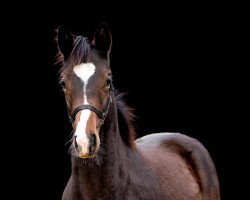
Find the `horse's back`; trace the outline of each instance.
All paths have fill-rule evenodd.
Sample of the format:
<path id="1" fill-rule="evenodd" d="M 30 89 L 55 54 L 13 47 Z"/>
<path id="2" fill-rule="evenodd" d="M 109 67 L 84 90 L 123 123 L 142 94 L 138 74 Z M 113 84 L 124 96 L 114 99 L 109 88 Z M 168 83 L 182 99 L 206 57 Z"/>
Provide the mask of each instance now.
<path id="1" fill-rule="evenodd" d="M 170 193 L 175 193 L 177 200 L 179 195 L 175 192 L 180 192 L 180 200 L 182 195 L 184 195 L 186 200 L 190 198 L 196 199 L 209 200 L 216 200 L 220 199 L 219 182 L 214 164 L 207 150 L 198 140 L 179 133 L 156 133 L 147 135 L 136 140 L 138 150 L 142 155 L 157 172 L 161 174 L 161 185 Z M 187 193 L 191 197 L 188 197 L 183 193 Z M 171 190 L 171 185 L 173 186 Z"/>

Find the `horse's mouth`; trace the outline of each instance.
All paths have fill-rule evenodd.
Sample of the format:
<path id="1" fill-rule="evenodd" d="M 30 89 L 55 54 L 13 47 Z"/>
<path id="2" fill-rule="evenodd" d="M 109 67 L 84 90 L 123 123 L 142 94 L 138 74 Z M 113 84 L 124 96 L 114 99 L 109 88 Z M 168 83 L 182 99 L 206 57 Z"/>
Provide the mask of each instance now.
<path id="1" fill-rule="evenodd" d="M 84 153 L 79 153 L 78 156 L 79 157 L 83 159 L 91 159 L 95 158 L 96 154 L 97 153 L 92 152 L 91 153 L 87 153 L 83 154 Z"/>
<path id="2" fill-rule="evenodd" d="M 87 159 L 91 159 L 95 157 L 95 155 L 83 155 L 85 156 L 80 156 L 80 158 Z"/>

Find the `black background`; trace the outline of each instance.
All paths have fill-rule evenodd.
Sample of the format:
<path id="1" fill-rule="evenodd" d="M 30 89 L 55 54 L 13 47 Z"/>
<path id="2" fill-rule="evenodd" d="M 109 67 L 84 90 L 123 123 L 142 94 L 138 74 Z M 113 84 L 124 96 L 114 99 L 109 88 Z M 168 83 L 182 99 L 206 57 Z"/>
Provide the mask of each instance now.
<path id="1" fill-rule="evenodd" d="M 21 195 L 24 191 L 26 198 L 37 199 L 60 199 L 70 174 L 70 157 L 67 150 L 69 146 L 64 144 L 69 140 L 70 128 L 63 94 L 58 85 L 58 65 L 53 65 L 55 55 L 57 51 L 56 45 L 54 40 L 56 28 L 61 25 L 65 25 L 75 34 L 90 35 L 100 22 L 104 22 L 108 24 L 113 36 L 113 46 L 111 56 L 111 65 L 115 88 L 122 92 L 128 92 L 126 100 L 130 106 L 134 108 L 137 116 L 137 127 L 138 137 L 155 132 L 180 132 L 196 138 L 203 143 L 210 153 L 217 169 L 221 188 L 222 199 L 229 198 L 236 187 L 232 182 L 234 169 L 232 165 L 242 162 L 233 149 L 238 143 L 234 137 L 238 134 L 239 128 L 236 122 L 242 101 L 239 101 L 243 84 L 239 74 L 241 72 L 238 53 L 240 40 L 241 25 L 236 17 L 237 13 L 232 9 L 228 9 L 227 5 L 210 4 L 204 5 L 190 4 L 164 5 L 148 3 L 136 5 L 122 2 L 115 4 L 93 4 L 82 2 L 74 3 L 47 4 L 44 8 L 34 4 L 35 9 L 29 9 L 26 16 L 24 10 L 11 21 L 6 22 L 7 35 L 12 38 L 13 45 L 7 44 L 7 61 L 19 60 L 20 66 L 15 65 L 15 73 L 9 68 L 13 76 L 10 82 L 14 81 L 14 92 L 7 89 L 6 94 L 10 97 L 7 101 L 12 104 L 8 110 L 11 120 L 18 107 L 19 117 L 19 125 L 15 126 L 11 123 L 8 127 L 15 128 L 16 138 L 13 146 L 21 147 L 20 160 L 8 165 L 14 175 L 9 181 L 8 188 L 12 189 L 12 183 L 18 180 L 16 184 L 21 191 L 17 193 L 10 191 L 8 195 Z M 13 161 L 12 156 L 7 156 L 9 161 Z M 232 146 L 232 140 L 237 142 Z"/>

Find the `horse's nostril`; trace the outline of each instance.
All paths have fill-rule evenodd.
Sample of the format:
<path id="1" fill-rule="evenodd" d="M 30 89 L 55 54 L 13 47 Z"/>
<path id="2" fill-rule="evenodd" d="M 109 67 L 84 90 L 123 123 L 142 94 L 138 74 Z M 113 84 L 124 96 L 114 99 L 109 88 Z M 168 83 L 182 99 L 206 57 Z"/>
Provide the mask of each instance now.
<path id="1" fill-rule="evenodd" d="M 77 152 L 80 152 L 82 148 L 81 146 L 77 144 L 76 137 L 78 136 L 75 136 L 74 138 L 74 142 L 75 150 L 76 148 Z"/>
<path id="2" fill-rule="evenodd" d="M 90 142 L 90 145 L 95 146 L 96 146 L 96 135 L 94 134 L 90 134 L 89 138 Z"/>
<path id="3" fill-rule="evenodd" d="M 95 150 L 96 144 L 96 135 L 94 134 L 90 134 L 89 139 L 89 148 L 90 152 L 93 152 Z"/>
<path id="4" fill-rule="evenodd" d="M 74 138 L 74 142 L 76 149 L 78 145 L 77 144 L 76 137 L 77 137 L 76 135 Z"/>

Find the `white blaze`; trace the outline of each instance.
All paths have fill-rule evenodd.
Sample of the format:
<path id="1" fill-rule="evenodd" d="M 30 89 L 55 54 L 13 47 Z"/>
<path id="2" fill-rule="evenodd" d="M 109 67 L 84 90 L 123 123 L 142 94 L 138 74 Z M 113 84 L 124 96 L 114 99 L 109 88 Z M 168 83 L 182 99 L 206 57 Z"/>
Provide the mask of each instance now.
<path id="1" fill-rule="evenodd" d="M 89 110 L 83 110 L 79 112 L 80 118 L 76 126 L 75 134 L 76 138 L 76 143 L 82 147 L 82 154 L 86 154 L 88 151 L 88 140 L 87 136 L 86 131 L 87 122 L 91 113 L 91 111 Z M 88 81 L 93 74 L 95 73 L 95 69 L 96 67 L 91 63 L 85 63 L 83 64 L 82 64 L 75 66 L 73 70 L 76 75 L 83 81 L 84 85 L 83 91 L 84 93 L 84 100 L 83 104 L 89 104 L 87 100 L 86 90 L 88 82 Z"/>

